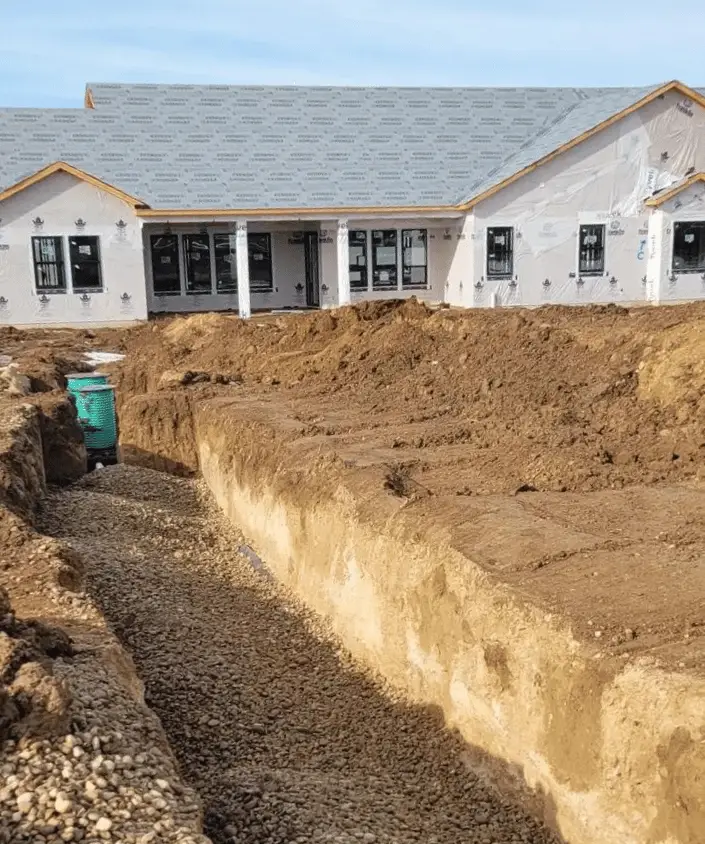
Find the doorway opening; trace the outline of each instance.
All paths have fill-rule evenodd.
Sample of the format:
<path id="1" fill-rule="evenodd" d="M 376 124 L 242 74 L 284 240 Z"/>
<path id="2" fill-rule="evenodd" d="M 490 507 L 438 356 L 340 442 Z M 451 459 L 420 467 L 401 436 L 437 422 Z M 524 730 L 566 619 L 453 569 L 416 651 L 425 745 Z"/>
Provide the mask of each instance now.
<path id="1" fill-rule="evenodd" d="M 304 232 L 305 274 L 306 298 L 307 307 L 312 308 L 320 308 L 320 272 L 319 249 L 319 239 L 318 232 Z"/>

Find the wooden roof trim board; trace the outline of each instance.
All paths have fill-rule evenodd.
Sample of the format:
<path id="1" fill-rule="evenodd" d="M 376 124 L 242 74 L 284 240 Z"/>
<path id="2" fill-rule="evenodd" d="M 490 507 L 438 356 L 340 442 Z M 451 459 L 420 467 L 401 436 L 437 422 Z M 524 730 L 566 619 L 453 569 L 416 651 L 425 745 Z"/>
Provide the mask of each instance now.
<path id="1" fill-rule="evenodd" d="M 143 201 L 132 196 L 113 186 L 65 162 L 58 161 L 53 163 L 0 192 L 0 202 L 13 196 L 59 172 L 64 172 L 120 199 L 135 209 L 148 207 Z"/>
<path id="2" fill-rule="evenodd" d="M 705 173 L 701 172 L 693 175 L 670 188 L 663 191 L 656 195 L 651 197 L 645 201 L 645 206 L 658 207 L 664 203 L 698 182 L 705 183 Z"/>
<path id="3" fill-rule="evenodd" d="M 568 151 L 657 99 L 674 90 L 705 108 L 705 97 L 676 79 L 655 89 L 641 99 L 561 146 L 480 194 L 459 205 L 459 210 L 469 211 L 480 202 L 491 197 L 504 188 Z"/>
<path id="4" fill-rule="evenodd" d="M 176 218 L 183 217 L 212 217 L 221 216 L 238 217 L 287 216 L 291 215 L 304 216 L 326 216 L 351 214 L 358 215 L 362 214 L 380 216 L 391 214 L 457 213 L 461 210 L 453 205 L 447 206 L 342 207 L 316 208 L 277 208 L 233 209 L 228 208 L 216 209 L 164 209 L 148 207 L 137 209 L 136 214 L 141 218 L 164 217 Z"/>

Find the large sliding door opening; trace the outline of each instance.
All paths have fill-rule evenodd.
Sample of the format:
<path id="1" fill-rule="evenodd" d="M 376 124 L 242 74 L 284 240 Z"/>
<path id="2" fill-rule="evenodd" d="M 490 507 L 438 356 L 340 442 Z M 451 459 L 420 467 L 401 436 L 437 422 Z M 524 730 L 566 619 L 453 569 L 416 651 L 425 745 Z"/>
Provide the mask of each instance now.
<path id="1" fill-rule="evenodd" d="M 374 230 L 372 234 L 372 248 L 373 290 L 392 290 L 397 288 L 398 270 L 398 234 L 396 230 Z"/>
<path id="2" fill-rule="evenodd" d="M 214 234 L 214 241 L 215 270 L 216 278 L 216 292 L 221 293 L 237 293 L 237 269 L 236 238 L 235 234 Z"/>
<path id="3" fill-rule="evenodd" d="M 237 293 L 238 285 L 236 235 L 225 232 L 202 231 L 197 233 L 189 232 L 181 234 L 171 232 L 151 235 L 149 241 L 153 292 L 155 296 L 178 295 L 185 294 L 191 296 L 212 294 L 231 295 Z M 248 238 L 248 258 L 251 292 L 256 293 L 269 293 L 274 291 L 272 252 L 272 241 L 270 233 L 249 233 Z M 312 266 L 312 272 L 318 270 Z"/>
<path id="4" fill-rule="evenodd" d="M 273 292 L 273 284 L 272 251 L 271 237 L 270 233 L 249 233 L 248 238 L 249 265 L 250 285 L 252 292 Z"/>
<path id="5" fill-rule="evenodd" d="M 402 230 L 402 289 L 425 289 L 428 283 L 427 272 L 427 231 L 419 229 Z"/>
<path id="6" fill-rule="evenodd" d="M 368 286 L 368 274 L 367 243 L 368 233 L 364 230 L 354 230 L 349 232 L 349 274 L 351 291 L 367 290 Z"/>
<path id="7" fill-rule="evenodd" d="M 349 272 L 351 293 L 429 290 L 428 246 L 428 233 L 426 229 L 408 229 L 364 230 L 360 229 L 349 231 Z"/>

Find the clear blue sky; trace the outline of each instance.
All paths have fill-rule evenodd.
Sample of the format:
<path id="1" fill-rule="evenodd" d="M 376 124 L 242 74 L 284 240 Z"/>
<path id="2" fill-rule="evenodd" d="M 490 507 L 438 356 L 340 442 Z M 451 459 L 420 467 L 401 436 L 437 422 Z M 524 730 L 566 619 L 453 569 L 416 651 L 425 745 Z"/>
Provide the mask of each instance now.
<path id="1" fill-rule="evenodd" d="M 676 78 L 695 86 L 705 86 L 705 63 L 700 42 L 705 26 L 704 0 L 681 0 L 677 3 L 652 0 L 508 0 L 478 3 L 473 0 L 217 0 L 47 0 L 0 0 L 0 106 L 81 106 L 84 84 L 89 81 L 291 84 L 502 85 L 646 85 Z"/>

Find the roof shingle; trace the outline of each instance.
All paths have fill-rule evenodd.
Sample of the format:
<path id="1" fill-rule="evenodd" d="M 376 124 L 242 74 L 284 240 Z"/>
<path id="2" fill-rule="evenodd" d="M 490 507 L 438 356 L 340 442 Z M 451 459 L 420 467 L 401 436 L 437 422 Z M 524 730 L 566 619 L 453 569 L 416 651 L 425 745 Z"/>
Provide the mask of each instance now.
<path id="1" fill-rule="evenodd" d="M 375 88 L 148 85 L 89 85 L 95 109 L 0 109 L 0 191 L 60 159 L 158 208 L 173 208 L 175 195 L 182 209 L 222 208 L 229 209 L 300 207 L 398 206 L 401 193 L 407 206 L 451 205 L 482 192 L 644 96 L 651 89 L 497 88 Z"/>

